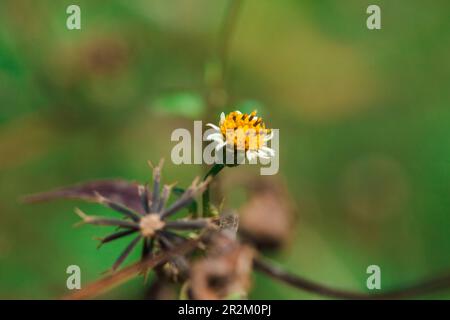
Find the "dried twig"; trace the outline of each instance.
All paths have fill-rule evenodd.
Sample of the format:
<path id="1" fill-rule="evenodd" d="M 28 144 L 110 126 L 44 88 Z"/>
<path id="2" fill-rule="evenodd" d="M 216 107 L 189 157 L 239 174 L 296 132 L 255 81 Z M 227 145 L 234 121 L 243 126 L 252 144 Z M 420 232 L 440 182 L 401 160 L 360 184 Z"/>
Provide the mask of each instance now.
<path id="1" fill-rule="evenodd" d="M 153 257 L 149 257 L 137 263 L 131 265 L 119 271 L 90 284 L 82 289 L 66 296 L 62 299 L 74 300 L 85 299 L 90 299 L 108 291 L 134 277 L 146 270 L 151 269 L 163 263 L 176 256 L 182 256 L 194 250 L 203 238 L 203 235 L 195 239 L 189 240 L 171 250 L 166 251 Z"/>
<path id="2" fill-rule="evenodd" d="M 275 265 L 267 259 L 256 257 L 254 260 L 254 268 L 276 280 L 280 281 L 290 286 L 312 293 L 322 296 L 339 299 L 373 300 L 376 299 L 403 299 L 416 297 L 441 291 L 450 289 L 450 274 L 437 277 L 424 281 L 412 286 L 385 292 L 371 294 L 340 289 L 329 287 L 293 274 Z M 111 275 L 105 277 L 68 296 L 63 297 L 63 299 L 88 299 L 96 297 L 106 292 L 143 272 L 145 270 L 151 269 L 167 261 L 176 256 L 184 255 L 195 249 L 200 242 L 206 239 L 205 234 L 197 239 L 189 240 L 172 249 L 129 266 Z"/>
<path id="3" fill-rule="evenodd" d="M 312 293 L 332 298 L 343 299 L 371 300 L 378 299 L 403 299 L 415 297 L 450 289 L 450 274 L 440 276 L 427 280 L 421 282 L 415 285 L 408 287 L 385 292 L 370 294 L 339 289 L 329 287 L 290 273 L 275 265 L 267 259 L 262 259 L 258 257 L 254 259 L 254 268 L 275 279 L 293 287 Z"/>

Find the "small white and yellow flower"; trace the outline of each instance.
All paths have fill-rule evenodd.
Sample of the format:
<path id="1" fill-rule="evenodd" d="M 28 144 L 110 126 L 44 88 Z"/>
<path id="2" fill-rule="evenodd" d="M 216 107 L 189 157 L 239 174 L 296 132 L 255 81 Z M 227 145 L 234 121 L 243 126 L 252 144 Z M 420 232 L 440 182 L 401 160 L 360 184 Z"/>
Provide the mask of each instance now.
<path id="1" fill-rule="evenodd" d="M 273 133 L 271 129 L 266 129 L 265 124 L 261 117 L 256 117 L 256 110 L 248 114 L 242 113 L 239 111 L 234 111 L 226 115 L 222 112 L 220 116 L 219 127 L 209 122 L 207 125 L 216 131 L 205 138 L 209 141 L 217 141 L 216 151 L 219 151 L 225 147 L 227 151 L 240 152 L 245 152 L 246 158 L 250 161 L 257 158 L 270 159 L 275 155 L 275 151 L 267 146 L 267 142 L 272 139 Z"/>

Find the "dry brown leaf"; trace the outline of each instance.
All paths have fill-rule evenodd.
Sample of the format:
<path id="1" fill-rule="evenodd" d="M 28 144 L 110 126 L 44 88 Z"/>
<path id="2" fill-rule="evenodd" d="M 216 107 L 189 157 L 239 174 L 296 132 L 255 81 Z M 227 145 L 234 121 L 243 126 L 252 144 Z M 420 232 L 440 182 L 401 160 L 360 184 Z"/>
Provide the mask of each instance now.
<path id="1" fill-rule="evenodd" d="M 240 218 L 240 234 L 246 239 L 250 241 L 260 248 L 280 248 L 287 244 L 292 234 L 294 222 L 294 206 L 286 190 L 280 181 L 273 179 L 268 180 L 258 179 L 251 184 L 250 189 L 250 194 L 249 201 L 240 208 L 241 217 Z"/>
<path id="2" fill-rule="evenodd" d="M 222 232 L 217 234 L 212 238 L 208 256 L 194 263 L 191 270 L 190 289 L 190 293 L 193 299 L 205 300 L 206 299 L 224 299 L 237 296 L 246 297 L 248 291 L 251 285 L 251 273 L 255 251 L 251 247 L 238 243 L 227 233 Z"/>
<path id="3" fill-rule="evenodd" d="M 46 192 L 30 195 L 23 198 L 24 201 L 30 203 L 49 201 L 60 199 L 77 199 L 96 202 L 98 198 L 97 193 L 113 201 L 120 203 L 137 212 L 144 213 L 139 194 L 138 192 L 139 184 L 137 183 L 116 179 L 118 180 L 98 180 L 61 188 Z"/>

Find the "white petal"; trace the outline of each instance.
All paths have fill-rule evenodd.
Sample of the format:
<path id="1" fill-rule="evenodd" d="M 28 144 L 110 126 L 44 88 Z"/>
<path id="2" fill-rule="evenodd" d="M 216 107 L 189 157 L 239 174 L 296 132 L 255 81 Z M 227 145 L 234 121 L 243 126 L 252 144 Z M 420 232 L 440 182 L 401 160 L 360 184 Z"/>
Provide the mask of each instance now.
<path id="1" fill-rule="evenodd" d="M 261 150 L 257 150 L 259 151 L 256 151 L 257 156 L 266 157 L 269 155 L 265 152 Z"/>
<path id="2" fill-rule="evenodd" d="M 274 134 L 273 135 L 273 131 L 271 131 L 269 135 L 265 135 L 264 137 L 264 141 L 268 141 L 272 139 Z"/>
<path id="3" fill-rule="evenodd" d="M 258 157 L 262 159 L 271 159 L 271 157 L 269 156 L 265 156 L 258 154 Z"/>
<path id="4" fill-rule="evenodd" d="M 220 151 L 223 147 L 227 145 L 227 142 L 220 142 L 222 143 L 218 143 L 218 144 L 215 148 L 216 151 Z"/>
<path id="5" fill-rule="evenodd" d="M 218 131 L 220 131 L 220 128 L 217 126 L 211 123 L 209 123 L 205 125 L 208 126 Z"/>
<path id="6" fill-rule="evenodd" d="M 211 133 L 213 134 L 209 134 L 206 138 L 207 141 L 216 141 L 220 139 L 220 141 L 223 141 L 223 135 L 220 133 Z"/>
<path id="7" fill-rule="evenodd" d="M 214 141 L 220 144 L 225 142 L 224 141 L 224 140 L 220 138 L 216 138 L 211 141 Z"/>
<path id="8" fill-rule="evenodd" d="M 238 110 L 234 111 L 238 114 L 243 114 Z"/>
<path id="9" fill-rule="evenodd" d="M 257 152 L 257 156 L 263 159 L 270 159 L 271 157 L 267 155 L 264 151 L 260 150 Z"/>
<path id="10" fill-rule="evenodd" d="M 260 148 L 262 149 L 261 150 L 265 152 L 271 156 L 274 156 L 275 155 L 275 151 L 272 149 L 268 147 L 264 146 Z"/>
<path id="11" fill-rule="evenodd" d="M 225 121 L 225 114 L 223 111 L 220 116 L 220 123 L 219 121 L 220 125 Z"/>

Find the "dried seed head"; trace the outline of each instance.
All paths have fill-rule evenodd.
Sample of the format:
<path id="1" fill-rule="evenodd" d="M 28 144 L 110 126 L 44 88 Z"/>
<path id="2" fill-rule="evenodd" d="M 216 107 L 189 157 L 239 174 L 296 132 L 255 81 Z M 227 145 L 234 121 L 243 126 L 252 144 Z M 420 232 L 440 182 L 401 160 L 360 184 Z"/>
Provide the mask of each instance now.
<path id="1" fill-rule="evenodd" d="M 139 224 L 140 229 L 141 233 L 144 237 L 152 237 L 155 233 L 157 231 L 163 228 L 165 225 L 164 221 L 161 220 L 159 215 L 157 214 L 149 214 L 149 215 L 142 217 Z"/>
<path id="2" fill-rule="evenodd" d="M 251 275 L 253 260 L 255 252 L 251 247 L 240 244 L 224 233 L 215 233 L 212 238 L 209 244 L 209 252 L 206 258 L 196 261 L 191 268 L 191 277 L 190 286 L 192 298 L 197 299 L 226 299 L 232 295 L 237 295 L 243 298 L 251 287 Z"/>
<path id="3" fill-rule="evenodd" d="M 122 192 L 123 187 L 117 190 L 116 184 L 102 184 L 99 193 L 94 184 L 88 188 L 88 196 L 80 195 L 90 200 L 99 203 L 123 215 L 125 219 L 121 219 L 99 216 L 88 216 L 78 208 L 74 211 L 82 218 L 81 224 L 89 224 L 101 226 L 114 226 L 120 229 L 100 240 L 102 244 L 133 234 L 138 233 L 133 241 L 126 247 L 113 266 L 114 270 L 118 268 L 141 239 L 144 243 L 142 254 L 142 260 L 157 250 L 163 251 L 184 242 L 187 238 L 175 231 L 180 230 L 203 230 L 217 227 L 214 220 L 208 219 L 176 219 L 169 222 L 164 221 L 168 217 L 185 208 L 191 209 L 191 205 L 195 204 L 195 197 L 206 190 L 210 177 L 203 182 L 197 177 L 187 189 L 179 189 L 183 191 L 178 195 L 178 199 L 166 208 L 167 201 L 175 184 L 161 186 L 161 171 L 163 164 L 162 159 L 156 167 L 150 161 L 149 164 L 153 170 L 153 186 L 150 190 L 147 185 L 128 184 L 126 190 Z M 182 256 L 170 260 L 179 270 L 187 268 Z M 160 246 L 155 249 L 154 242 Z"/>
<path id="4" fill-rule="evenodd" d="M 272 179 L 256 180 L 248 186 L 250 190 L 249 201 L 240 208 L 240 236 L 249 241 L 260 249 L 280 249 L 289 244 L 292 239 L 295 223 L 296 222 L 295 215 L 296 208 L 287 188 L 281 180 L 274 178 Z"/>

